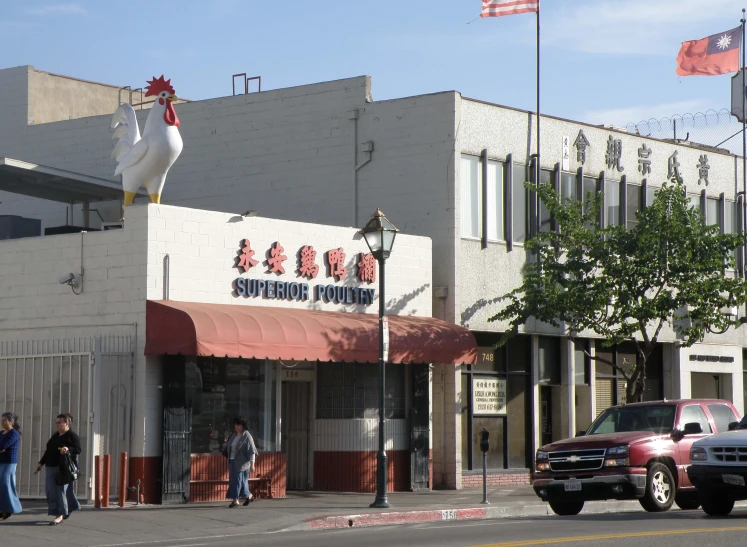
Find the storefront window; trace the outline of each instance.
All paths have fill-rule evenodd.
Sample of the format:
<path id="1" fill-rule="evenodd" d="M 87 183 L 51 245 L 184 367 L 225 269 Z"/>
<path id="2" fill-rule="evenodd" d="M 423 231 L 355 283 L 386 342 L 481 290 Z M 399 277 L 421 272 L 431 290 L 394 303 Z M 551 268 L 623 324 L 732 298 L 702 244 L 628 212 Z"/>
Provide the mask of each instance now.
<path id="1" fill-rule="evenodd" d="M 272 452 L 276 450 L 276 361 L 209 358 L 186 358 L 185 365 L 185 404 L 192 409 L 192 453 L 220 453 L 225 442 L 233 429 L 233 419 L 241 415 L 247 422 L 258 449 L 262 451 Z"/>
<path id="2" fill-rule="evenodd" d="M 478 358 L 475 365 L 464 367 L 461 377 L 461 419 L 462 443 L 461 450 L 463 471 L 482 469 L 482 453 L 480 449 L 480 432 L 484 427 L 489 433 L 490 450 L 487 455 L 487 465 L 489 469 L 518 468 L 527 468 L 528 444 L 531 440 L 531 435 L 527 428 L 529 393 L 530 336 L 520 335 L 513 337 L 503 346 L 493 349 L 493 345 L 499 340 L 501 335 L 493 333 L 474 333 L 478 344 Z M 473 407 L 473 390 L 485 380 L 493 387 L 486 389 L 497 389 L 498 397 L 505 400 L 504 410 L 497 414 L 489 415 L 492 411 Z"/>
<path id="3" fill-rule="evenodd" d="M 318 388 L 317 405 L 317 419 L 350 419 L 379 418 L 379 365 L 366 363 L 319 363 L 317 370 L 317 384 Z M 391 419 L 405 419 L 405 367 L 401 365 L 388 365 L 386 369 L 385 392 L 386 418 Z"/>

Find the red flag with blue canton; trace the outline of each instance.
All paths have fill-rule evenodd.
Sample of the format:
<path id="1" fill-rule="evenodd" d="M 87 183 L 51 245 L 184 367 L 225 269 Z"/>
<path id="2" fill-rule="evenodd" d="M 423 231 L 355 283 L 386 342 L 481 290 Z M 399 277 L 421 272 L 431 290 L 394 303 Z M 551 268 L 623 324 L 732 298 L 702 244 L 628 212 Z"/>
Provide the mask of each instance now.
<path id="1" fill-rule="evenodd" d="M 677 58 L 677 68 L 676 73 L 681 76 L 702 75 L 718 75 L 739 71 L 739 56 L 741 36 L 741 26 L 734 29 L 698 40 L 683 42 Z"/>

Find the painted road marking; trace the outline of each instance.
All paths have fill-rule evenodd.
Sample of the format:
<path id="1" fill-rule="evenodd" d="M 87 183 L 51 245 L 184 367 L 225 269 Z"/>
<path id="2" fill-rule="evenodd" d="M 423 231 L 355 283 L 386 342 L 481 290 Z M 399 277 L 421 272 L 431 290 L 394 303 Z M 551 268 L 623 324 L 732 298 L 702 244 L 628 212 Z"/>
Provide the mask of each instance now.
<path id="1" fill-rule="evenodd" d="M 555 538 L 503 542 L 479 545 L 473 547 L 526 547 L 530 546 L 577 542 L 588 541 L 596 541 L 608 539 L 618 539 L 642 537 L 652 537 L 674 535 L 697 534 L 719 532 L 726 532 L 747 531 L 747 526 L 741 526 L 737 527 L 700 528 L 685 530 L 677 530 L 608 534 Z"/>

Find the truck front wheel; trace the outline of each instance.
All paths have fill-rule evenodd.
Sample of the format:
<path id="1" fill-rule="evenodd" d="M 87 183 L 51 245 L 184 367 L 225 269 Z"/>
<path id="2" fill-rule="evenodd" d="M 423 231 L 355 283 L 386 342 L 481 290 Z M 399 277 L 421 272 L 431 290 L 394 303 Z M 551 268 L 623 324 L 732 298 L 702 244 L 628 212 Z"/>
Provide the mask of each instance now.
<path id="1" fill-rule="evenodd" d="M 580 513 L 584 505 L 584 501 L 562 501 L 550 500 L 548 503 L 553 511 L 560 516 L 574 516 Z"/>
<path id="2" fill-rule="evenodd" d="M 668 511 L 673 504 L 676 493 L 676 486 L 670 469 L 664 464 L 656 462 L 650 465 L 648 471 L 646 479 L 646 488 L 644 497 L 639 500 L 642 507 L 649 512 L 661 512 Z"/>
<path id="3" fill-rule="evenodd" d="M 727 497 L 719 496 L 705 492 L 700 492 L 700 504 L 705 513 L 711 516 L 726 516 L 732 511 L 735 501 Z"/>

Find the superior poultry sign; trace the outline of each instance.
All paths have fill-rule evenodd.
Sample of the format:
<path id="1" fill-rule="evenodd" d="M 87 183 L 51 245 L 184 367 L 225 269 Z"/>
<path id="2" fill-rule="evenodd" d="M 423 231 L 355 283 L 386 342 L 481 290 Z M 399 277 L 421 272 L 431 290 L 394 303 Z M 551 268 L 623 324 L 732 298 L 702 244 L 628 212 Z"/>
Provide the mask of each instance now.
<path id="1" fill-rule="evenodd" d="M 330 279 L 331 283 L 321 283 L 312 287 L 303 279 L 316 279 L 320 271 L 325 272 L 317 262 L 317 252 L 312 246 L 306 245 L 297 250 L 295 262 L 286 255 L 286 250 L 277 240 L 270 247 L 262 264 L 266 265 L 265 274 L 274 277 L 292 277 L 296 280 L 288 281 L 277 279 L 239 277 L 233 281 L 234 296 L 301 301 L 318 301 L 339 304 L 369 305 L 374 303 L 375 290 L 364 287 L 334 284 L 352 279 L 354 272 L 360 282 L 371 284 L 376 280 L 376 261 L 371 253 L 358 253 L 352 265 L 346 262 L 346 253 L 342 247 L 326 251 L 321 261 L 326 262 L 326 277 Z M 260 262 L 252 243 L 248 238 L 241 241 L 234 266 L 245 273 L 259 269 Z M 287 262 L 296 263 L 296 267 L 286 273 Z"/>
<path id="2" fill-rule="evenodd" d="M 478 377 L 474 377 L 472 389 L 473 415 L 489 415 L 494 416 L 506 414 L 506 379 Z"/>

